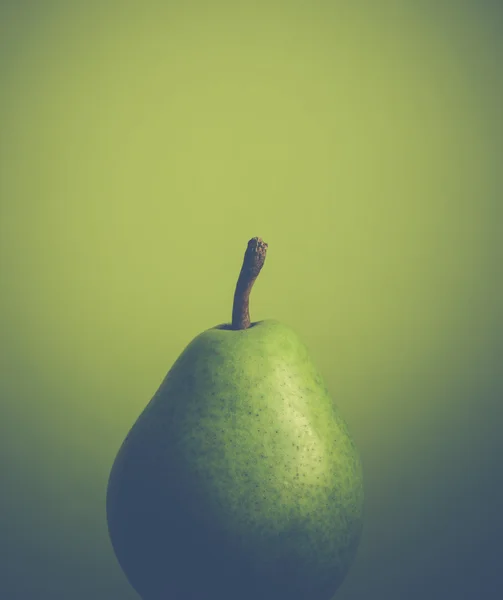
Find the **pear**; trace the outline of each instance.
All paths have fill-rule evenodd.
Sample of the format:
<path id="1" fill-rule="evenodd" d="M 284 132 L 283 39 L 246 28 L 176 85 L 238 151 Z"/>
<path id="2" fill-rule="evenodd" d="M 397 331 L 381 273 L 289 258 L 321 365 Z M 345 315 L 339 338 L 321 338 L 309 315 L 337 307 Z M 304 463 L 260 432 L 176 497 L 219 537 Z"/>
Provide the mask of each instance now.
<path id="1" fill-rule="evenodd" d="M 264 263 L 267 246 L 259 237 L 249 241 L 234 297 L 232 324 L 219 325 L 201 333 L 185 348 L 124 440 L 112 467 L 107 490 L 107 516 L 109 533 L 116 557 L 131 585 L 144 600 L 330 600 L 345 577 L 354 558 L 362 530 L 363 497 L 362 466 L 352 438 L 304 344 L 292 330 L 277 320 L 249 321 L 249 292 Z"/>

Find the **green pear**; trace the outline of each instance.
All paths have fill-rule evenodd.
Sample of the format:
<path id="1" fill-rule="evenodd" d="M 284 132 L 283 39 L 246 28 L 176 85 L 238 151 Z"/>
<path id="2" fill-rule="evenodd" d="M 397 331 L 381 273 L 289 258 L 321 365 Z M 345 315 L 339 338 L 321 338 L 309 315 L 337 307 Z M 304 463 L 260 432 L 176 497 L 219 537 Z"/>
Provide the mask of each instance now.
<path id="1" fill-rule="evenodd" d="M 112 468 L 107 491 L 107 515 L 110 538 L 118 560 L 129 581 L 144 600 L 329 600 L 343 581 L 355 556 L 362 528 L 363 496 L 362 470 L 358 452 L 322 378 L 296 334 L 276 319 L 249 323 L 249 292 L 263 265 L 268 244 L 255 237 L 248 244 L 235 293 L 232 324 L 216 326 L 198 335 L 183 351 L 123 442 Z"/>

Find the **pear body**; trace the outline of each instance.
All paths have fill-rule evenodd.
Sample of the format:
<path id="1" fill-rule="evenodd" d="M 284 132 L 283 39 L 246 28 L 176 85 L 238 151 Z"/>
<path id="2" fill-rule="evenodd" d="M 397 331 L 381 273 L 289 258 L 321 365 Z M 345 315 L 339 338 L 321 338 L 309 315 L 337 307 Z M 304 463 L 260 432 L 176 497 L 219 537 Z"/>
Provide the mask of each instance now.
<path id="1" fill-rule="evenodd" d="M 346 427 L 304 345 L 290 328 L 273 319 L 254 323 L 249 329 L 233 331 L 227 326 L 217 326 L 198 335 L 182 353 L 124 440 L 113 465 L 107 491 L 107 516 L 110 536 L 118 561 L 131 584 L 144 600 L 330 600 L 346 575 L 356 551 L 362 527 L 363 495 L 362 470 L 358 453 Z"/>

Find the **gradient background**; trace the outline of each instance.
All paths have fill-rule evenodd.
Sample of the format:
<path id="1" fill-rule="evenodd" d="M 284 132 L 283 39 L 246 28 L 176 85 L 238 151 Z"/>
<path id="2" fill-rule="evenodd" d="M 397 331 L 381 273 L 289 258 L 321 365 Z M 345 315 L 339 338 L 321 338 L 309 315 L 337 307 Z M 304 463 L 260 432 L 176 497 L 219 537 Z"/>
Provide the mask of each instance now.
<path id="1" fill-rule="evenodd" d="M 105 489 L 110 468 L 121 441 L 180 352 L 198 332 L 230 318 L 232 296 L 247 239 L 259 234 L 269 243 L 268 259 L 251 298 L 252 319 L 279 318 L 295 329 L 308 344 L 360 447 L 366 474 L 366 525 L 358 556 L 337 600 L 493 599 L 502 597 L 503 393 L 503 7 L 497 0 L 309 1 L 286 0 L 153 2 L 4 0 L 0 2 L 0 310 L 1 367 L 0 462 L 0 598 L 7 600 L 132 600 L 136 597 L 116 563 L 105 526 Z"/>

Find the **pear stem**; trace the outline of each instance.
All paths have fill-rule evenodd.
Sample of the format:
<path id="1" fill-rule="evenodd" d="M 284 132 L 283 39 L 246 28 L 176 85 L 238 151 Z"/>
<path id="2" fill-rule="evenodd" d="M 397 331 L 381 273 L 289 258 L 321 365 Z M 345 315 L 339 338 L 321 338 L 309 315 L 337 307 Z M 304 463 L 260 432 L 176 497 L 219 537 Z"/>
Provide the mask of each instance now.
<path id="1" fill-rule="evenodd" d="M 238 330 L 247 329 L 251 324 L 249 312 L 249 296 L 254 283 L 264 264 L 268 245 L 260 237 L 256 237 L 249 240 L 247 248 L 244 255 L 243 263 L 236 286 L 234 297 L 232 316 L 232 330 Z"/>

